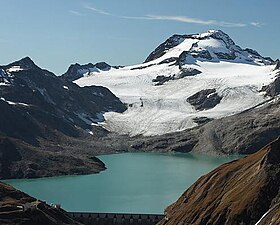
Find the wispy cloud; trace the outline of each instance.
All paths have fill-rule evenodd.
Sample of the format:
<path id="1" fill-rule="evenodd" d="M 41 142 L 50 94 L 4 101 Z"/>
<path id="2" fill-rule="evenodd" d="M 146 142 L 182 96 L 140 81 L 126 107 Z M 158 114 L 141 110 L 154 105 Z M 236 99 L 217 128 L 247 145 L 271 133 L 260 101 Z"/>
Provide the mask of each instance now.
<path id="1" fill-rule="evenodd" d="M 258 22 L 244 23 L 228 22 L 224 21 L 212 20 L 204 20 L 197 18 L 193 18 L 185 16 L 173 16 L 153 15 L 135 16 L 115 15 L 106 11 L 98 9 L 94 7 L 87 5 L 83 7 L 85 8 L 99 14 L 110 16 L 123 19 L 136 20 L 160 20 L 171 21 L 187 23 L 191 24 L 210 25 L 214 25 L 224 27 L 245 27 L 249 25 L 251 25 L 256 27 L 260 27 L 264 24 Z"/>
<path id="2" fill-rule="evenodd" d="M 122 19 L 137 20 L 151 20 L 153 19 L 146 16 L 141 16 L 137 17 L 133 16 L 117 16 L 117 17 Z"/>
<path id="3" fill-rule="evenodd" d="M 265 23 L 256 22 L 252 22 L 249 24 L 256 27 L 260 27 L 259 28 L 263 26 L 264 24 Z"/>
<path id="4" fill-rule="evenodd" d="M 85 5 L 84 8 L 95 12 L 103 15 L 114 16 L 114 15 L 110 13 L 96 8 L 88 5 Z"/>
<path id="5" fill-rule="evenodd" d="M 73 10 L 69 10 L 68 12 L 73 15 L 78 16 L 85 16 L 85 14 L 83 14 L 77 11 Z"/>
<path id="6" fill-rule="evenodd" d="M 235 23 L 222 21 L 212 20 L 205 20 L 194 18 L 183 16 L 169 16 L 151 15 L 146 15 L 147 18 L 155 20 L 160 20 L 175 21 L 179 22 L 195 24 L 208 25 L 214 25 L 226 27 L 244 27 L 247 25 L 244 23 Z"/>

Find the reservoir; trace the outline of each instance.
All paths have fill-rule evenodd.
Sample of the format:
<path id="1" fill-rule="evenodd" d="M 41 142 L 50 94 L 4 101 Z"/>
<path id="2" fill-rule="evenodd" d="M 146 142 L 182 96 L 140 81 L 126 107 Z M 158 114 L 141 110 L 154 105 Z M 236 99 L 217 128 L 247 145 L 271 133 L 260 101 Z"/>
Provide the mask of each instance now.
<path id="1" fill-rule="evenodd" d="M 161 214 L 168 205 L 172 203 L 191 185 L 201 176 L 209 172 L 221 164 L 240 158 L 240 156 L 213 156 L 190 153 L 124 153 L 122 154 L 105 155 L 97 157 L 106 164 L 107 169 L 99 174 L 45 178 L 35 179 L 13 180 L 6 180 L 6 182 L 38 199 L 47 201 L 49 203 L 60 203 L 64 209 L 68 211 L 91 212 L 142 213 L 150 213 Z"/>

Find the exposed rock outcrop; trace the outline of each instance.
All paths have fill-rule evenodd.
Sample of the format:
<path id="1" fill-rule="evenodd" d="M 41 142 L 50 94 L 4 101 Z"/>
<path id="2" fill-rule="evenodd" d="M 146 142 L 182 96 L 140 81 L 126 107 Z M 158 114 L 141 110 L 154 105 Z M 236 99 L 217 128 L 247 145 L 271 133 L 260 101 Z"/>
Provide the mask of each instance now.
<path id="1" fill-rule="evenodd" d="M 279 70 L 280 68 L 280 60 L 278 58 L 275 62 L 275 66 L 274 71 L 277 70 Z"/>
<path id="2" fill-rule="evenodd" d="M 186 67 L 188 68 L 182 68 L 179 73 L 175 75 L 175 74 L 171 76 L 171 75 L 169 76 L 159 75 L 154 79 L 151 81 L 157 83 L 154 85 L 161 85 L 171 80 L 176 80 L 181 79 L 188 76 L 193 76 L 197 75 L 201 73 L 202 72 L 198 70 L 190 67 Z"/>
<path id="3" fill-rule="evenodd" d="M 205 89 L 207 90 L 202 90 L 187 98 L 187 102 L 188 102 L 195 107 L 196 110 L 203 110 L 212 108 L 219 104 L 222 98 L 223 97 L 219 96 L 216 92 L 216 89 Z"/>
<path id="4" fill-rule="evenodd" d="M 163 43 L 156 48 L 147 58 L 145 61 L 145 63 L 151 61 L 160 57 L 165 54 L 166 51 L 176 46 L 182 42 L 186 37 L 188 35 L 179 35 L 175 34 L 169 38 Z"/>
<path id="5" fill-rule="evenodd" d="M 111 66 L 105 62 L 99 62 L 95 64 L 90 63 L 83 65 L 78 64 L 78 63 L 70 65 L 70 66 L 66 72 L 61 77 L 66 80 L 73 81 L 78 79 L 86 75 L 88 75 L 92 72 L 103 71 L 107 71 L 111 69 L 113 67 Z"/>
<path id="6" fill-rule="evenodd" d="M 204 117 L 196 117 L 192 120 L 199 125 L 203 125 L 213 120 L 212 118 Z"/>
<path id="7" fill-rule="evenodd" d="M 278 139 L 266 146 L 255 154 L 246 157 L 223 165 L 206 175 L 202 177 L 197 181 L 173 204 L 166 209 L 166 218 L 161 221 L 158 225 L 174 225 L 178 224 L 207 225 L 238 225 L 242 224 L 247 225 L 255 225 L 268 210 L 272 210 L 260 222 L 260 224 L 270 224 L 263 221 L 279 221 L 279 210 L 280 182 L 280 137 Z"/>
<path id="8" fill-rule="evenodd" d="M 273 81 L 275 82 L 273 82 L 268 85 L 263 87 L 261 90 L 262 91 L 266 92 L 267 95 L 271 97 L 274 97 L 280 94 L 280 73 L 279 76 Z"/>
<path id="9" fill-rule="evenodd" d="M 178 57 L 172 57 L 170 58 L 165 59 L 157 64 L 160 64 L 158 65 L 165 64 L 173 62 L 176 63 L 178 59 Z"/>

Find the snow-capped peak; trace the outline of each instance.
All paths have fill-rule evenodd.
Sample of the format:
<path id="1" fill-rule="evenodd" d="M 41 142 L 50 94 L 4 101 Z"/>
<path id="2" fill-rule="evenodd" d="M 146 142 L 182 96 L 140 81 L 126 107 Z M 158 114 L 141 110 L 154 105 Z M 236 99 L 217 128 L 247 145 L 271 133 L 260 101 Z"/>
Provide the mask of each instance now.
<path id="1" fill-rule="evenodd" d="M 227 34 L 220 30 L 210 30 L 205 33 L 204 33 L 197 35 L 198 37 L 198 39 L 212 38 L 216 39 L 223 40 L 226 45 L 228 46 L 235 45 L 234 41 L 230 38 Z M 196 36 L 195 34 L 194 37 Z"/>
<path id="2" fill-rule="evenodd" d="M 248 48 L 244 49 L 235 44 L 235 43 L 227 34 L 220 30 L 210 30 L 205 33 L 198 34 L 184 35 L 174 35 L 168 39 L 163 43 L 156 48 L 148 57 L 145 62 L 149 62 L 154 61 L 155 63 L 160 62 L 169 58 L 179 58 L 182 63 L 182 56 L 186 58 L 187 56 L 191 56 L 190 62 L 197 60 L 204 61 L 234 61 L 240 63 L 254 64 L 263 65 L 269 65 L 273 63 L 272 59 L 263 57 L 256 51 Z"/>
<path id="3" fill-rule="evenodd" d="M 127 111 L 123 113 L 105 113 L 106 122 L 101 125 L 112 131 L 132 135 L 142 134 L 147 135 L 155 135 L 187 129 L 210 120 L 231 115 L 255 106 L 269 99 L 261 90 L 263 86 L 267 85 L 274 81 L 277 70 L 279 64 L 268 58 L 264 58 L 254 50 L 241 48 L 226 34 L 219 30 L 211 30 L 205 33 L 186 35 L 173 35 L 153 51 L 143 64 L 124 67 L 116 70 L 94 72 L 75 81 L 80 86 L 100 85 L 108 88 L 125 103 L 129 106 Z"/>

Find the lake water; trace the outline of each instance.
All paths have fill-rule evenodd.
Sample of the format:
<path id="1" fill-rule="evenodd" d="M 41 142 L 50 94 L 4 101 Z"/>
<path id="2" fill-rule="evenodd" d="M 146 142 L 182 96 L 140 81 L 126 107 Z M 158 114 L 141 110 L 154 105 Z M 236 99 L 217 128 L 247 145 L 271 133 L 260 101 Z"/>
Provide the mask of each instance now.
<path id="1" fill-rule="evenodd" d="M 37 179 L 21 180 L 7 180 L 6 182 L 23 191 L 39 199 L 47 201 L 49 203 L 60 203 L 65 210 L 70 211 L 109 212 L 148 213 L 163 213 L 166 206 L 173 202 L 194 182 L 202 175 L 207 173 L 216 167 L 224 163 L 238 158 L 237 156 L 225 157 L 218 157 L 188 153 L 126 153 L 122 154 L 106 155 L 98 157 L 106 164 L 108 169 L 99 174 L 78 176 L 69 176 Z"/>

